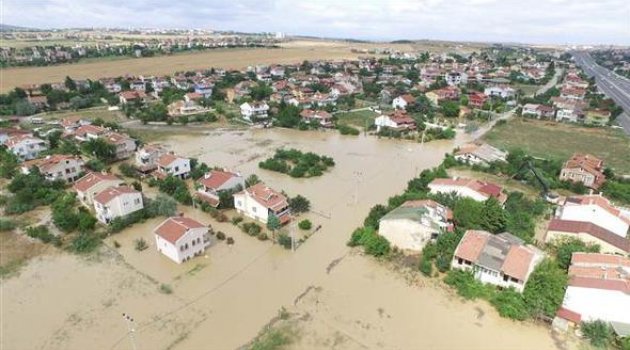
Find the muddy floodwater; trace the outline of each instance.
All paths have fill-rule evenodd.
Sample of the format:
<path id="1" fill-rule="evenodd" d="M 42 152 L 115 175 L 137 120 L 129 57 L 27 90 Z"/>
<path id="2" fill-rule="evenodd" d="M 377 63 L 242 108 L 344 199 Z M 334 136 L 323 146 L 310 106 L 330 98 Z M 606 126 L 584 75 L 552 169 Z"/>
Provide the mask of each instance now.
<path id="1" fill-rule="evenodd" d="M 304 217 L 323 227 L 294 252 L 246 235 L 229 223 L 218 223 L 201 211 L 185 208 L 185 214 L 194 217 L 235 238 L 235 246 L 217 243 L 202 256 L 178 266 L 156 252 L 151 231 L 162 219 L 153 219 L 108 238 L 99 256 L 87 258 L 61 253 L 45 255 L 26 266 L 18 276 L 2 281 L 2 349 L 129 349 L 133 346 L 121 313 L 129 313 L 135 320 L 134 340 L 139 349 L 233 349 L 247 343 L 284 307 L 311 315 L 295 348 L 331 348 L 331 337 L 344 338 L 334 348 L 431 349 L 554 349 L 566 345 L 543 327 L 521 324 L 502 319 L 484 303 L 465 303 L 430 279 L 417 278 L 412 282 L 385 265 L 348 248 L 346 243 L 352 230 L 361 224 L 370 207 L 403 190 L 408 180 L 424 169 L 438 165 L 445 154 L 467 139 L 463 136 L 454 141 L 440 141 L 423 144 L 361 136 L 342 136 L 334 132 L 311 132 L 271 129 L 210 131 L 202 135 L 175 136 L 164 142 L 179 154 L 198 158 L 204 162 L 242 172 L 246 176 L 254 172 L 270 186 L 294 196 L 300 193 L 311 200 L 313 212 Z M 299 179 L 258 169 L 258 162 L 270 156 L 279 147 L 291 147 L 333 157 L 337 165 L 319 178 Z M 140 253 L 133 249 L 133 241 L 141 236 L 150 243 L 150 248 Z M 172 294 L 160 290 L 160 284 L 171 286 Z M 122 246 L 118 249 L 111 248 L 114 239 Z"/>

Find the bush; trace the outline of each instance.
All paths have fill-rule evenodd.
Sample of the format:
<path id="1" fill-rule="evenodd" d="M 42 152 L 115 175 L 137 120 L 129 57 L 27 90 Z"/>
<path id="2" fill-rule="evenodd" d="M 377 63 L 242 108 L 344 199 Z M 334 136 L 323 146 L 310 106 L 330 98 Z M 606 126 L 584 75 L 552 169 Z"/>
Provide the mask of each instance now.
<path id="1" fill-rule="evenodd" d="M 230 237 L 228 237 L 226 241 L 227 244 L 229 245 L 233 245 L 235 242 L 234 238 Z M 260 239 L 260 236 L 259 237 Z"/>
<path id="2" fill-rule="evenodd" d="M 6 219 L 0 219 L 0 232 L 9 231 L 15 229 L 16 225 L 13 221 Z"/>
<path id="3" fill-rule="evenodd" d="M 146 250 L 148 247 L 147 241 L 142 238 L 140 238 L 135 240 L 134 241 L 134 246 L 135 250 L 140 251 Z"/>
<path id="4" fill-rule="evenodd" d="M 93 251 L 99 246 L 101 242 L 100 238 L 93 233 L 85 232 L 81 232 L 74 238 L 72 242 L 70 247 L 73 252 L 78 253 L 88 253 Z"/>
<path id="5" fill-rule="evenodd" d="M 310 210 L 310 201 L 302 195 L 298 195 L 288 200 L 289 206 L 292 212 L 296 214 L 307 212 Z"/>
<path id="6" fill-rule="evenodd" d="M 526 320 L 529 316 L 528 308 L 521 294 L 511 289 L 497 292 L 490 301 L 491 303 L 497 310 L 502 317 L 518 320 Z"/>
<path id="7" fill-rule="evenodd" d="M 298 223 L 298 227 L 303 230 L 310 230 L 312 227 L 312 223 L 308 219 L 304 219 L 306 220 L 303 220 Z"/>
<path id="8" fill-rule="evenodd" d="M 30 237 L 35 238 L 45 243 L 52 243 L 56 246 L 61 246 L 61 240 L 56 236 L 49 232 L 49 228 L 44 225 L 40 225 L 33 227 L 28 227 L 26 230 L 26 234 Z"/>
<path id="9" fill-rule="evenodd" d="M 241 227 L 241 230 L 251 236 L 256 236 L 260 234 L 262 230 L 261 226 L 255 223 L 243 223 Z"/>
<path id="10" fill-rule="evenodd" d="M 236 216 L 232 218 L 231 221 L 233 225 L 237 226 L 243 221 L 243 217 L 240 216 Z"/>
<path id="11" fill-rule="evenodd" d="M 598 245 L 587 244 L 580 240 L 574 237 L 569 237 L 555 242 L 556 255 L 556 259 L 560 267 L 564 269 L 568 269 L 571 262 L 572 254 L 576 252 L 583 252 L 598 253 L 600 250 L 600 246 Z"/>
<path id="12" fill-rule="evenodd" d="M 459 295 L 466 299 L 471 300 L 479 298 L 487 298 L 493 291 L 493 287 L 484 285 L 483 283 L 475 279 L 471 272 L 460 270 L 450 270 L 444 280 L 446 284 L 453 286 L 457 291 Z"/>
<path id="13" fill-rule="evenodd" d="M 589 322 L 582 322 L 580 327 L 585 337 L 589 340 L 591 344 L 597 347 L 604 348 L 608 347 L 614 339 L 614 334 L 611 328 L 608 323 L 600 320 Z"/>
<path id="14" fill-rule="evenodd" d="M 119 247 L 120 249 L 121 245 L 117 240 L 114 240 L 113 243 L 114 248 L 118 249 Z"/>
<path id="15" fill-rule="evenodd" d="M 419 268 L 422 273 L 427 277 L 431 277 L 433 273 L 433 266 L 431 260 L 423 257 L 420 262 L 420 266 Z"/>
<path id="16" fill-rule="evenodd" d="M 226 235 L 222 231 L 218 231 L 216 235 L 217 239 L 220 240 L 224 240 L 226 239 Z"/>
<path id="17" fill-rule="evenodd" d="M 130 164 L 126 163 L 122 163 L 119 167 L 119 172 L 120 170 L 121 174 L 127 177 L 133 178 L 137 178 L 139 177 L 137 168 L 134 166 Z"/>
<path id="18" fill-rule="evenodd" d="M 385 256 L 390 253 L 391 249 L 390 243 L 383 237 L 377 234 L 375 230 L 371 227 L 364 228 L 359 228 L 354 231 L 348 244 L 350 246 L 363 245 L 365 253 L 376 257 Z"/>
<path id="19" fill-rule="evenodd" d="M 172 294 L 173 290 L 171 286 L 167 284 L 161 284 L 159 288 L 159 291 L 164 294 Z"/>
<path id="20" fill-rule="evenodd" d="M 337 128 L 342 135 L 349 135 L 356 136 L 360 134 L 360 130 L 357 129 L 353 127 L 347 125 L 341 124 L 342 125 L 338 125 Z"/>
<path id="21" fill-rule="evenodd" d="M 277 243 L 284 247 L 286 249 L 291 249 L 292 245 L 292 238 L 285 233 L 282 233 L 278 235 L 277 239 Z"/>

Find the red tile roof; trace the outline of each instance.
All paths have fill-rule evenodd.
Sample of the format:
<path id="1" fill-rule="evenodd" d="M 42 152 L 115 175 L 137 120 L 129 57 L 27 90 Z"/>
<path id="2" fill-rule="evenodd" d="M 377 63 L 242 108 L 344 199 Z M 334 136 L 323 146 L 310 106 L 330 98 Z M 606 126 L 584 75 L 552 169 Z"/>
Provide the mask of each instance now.
<path id="1" fill-rule="evenodd" d="M 565 319 L 572 322 L 578 325 L 581 321 L 581 314 L 578 313 L 568 309 L 562 307 L 557 311 L 556 315 L 557 317 Z"/>
<path id="2" fill-rule="evenodd" d="M 274 210 L 281 209 L 288 206 L 288 203 L 286 197 L 280 193 L 268 187 L 264 183 L 259 183 L 246 189 L 242 192 L 239 192 L 242 194 L 246 192 L 255 200 L 266 208 Z"/>
<path id="3" fill-rule="evenodd" d="M 73 186 L 74 189 L 79 191 L 84 192 L 88 190 L 98 183 L 102 181 L 116 181 L 123 182 L 119 178 L 111 174 L 105 174 L 97 172 L 90 172 L 75 182 Z"/>
<path id="4" fill-rule="evenodd" d="M 623 257 L 623 256 L 607 254 L 577 252 L 573 253 L 571 263 L 577 265 L 584 265 L 593 264 L 604 265 L 621 266 L 630 267 L 630 258 Z"/>
<path id="5" fill-rule="evenodd" d="M 520 280 L 524 282 L 527 278 L 532 259 L 534 258 L 534 253 L 530 250 L 522 246 L 514 245 L 511 246 L 505 259 L 502 268 L 503 273 Z"/>
<path id="6" fill-rule="evenodd" d="M 24 162 L 22 166 L 29 169 L 35 166 L 39 168 L 41 172 L 46 172 L 58 164 L 62 162 L 74 160 L 79 162 L 83 162 L 82 161 L 81 157 L 77 156 L 61 155 L 52 155 L 44 158 L 36 159 Z"/>
<path id="7" fill-rule="evenodd" d="M 167 167 L 179 158 L 179 157 L 174 155 L 174 154 L 169 153 L 165 153 L 160 156 L 157 160 L 157 164 L 162 167 Z"/>
<path id="8" fill-rule="evenodd" d="M 548 228 L 548 231 L 552 231 L 577 234 L 582 233 L 588 234 L 626 252 L 630 253 L 630 239 L 622 237 L 595 224 L 588 222 L 569 220 L 564 220 L 555 218 L 550 221 Z"/>
<path id="9" fill-rule="evenodd" d="M 454 256 L 473 262 L 475 262 L 478 258 L 486 244 L 490 236 L 489 232 L 482 231 L 468 230 L 460 242 L 455 252 Z"/>
<path id="10" fill-rule="evenodd" d="M 239 175 L 234 173 L 224 171 L 212 170 L 198 181 L 198 182 L 207 188 L 216 189 L 220 188 L 224 184 L 231 179 L 235 177 L 239 177 Z"/>
<path id="11" fill-rule="evenodd" d="M 99 193 L 94 197 L 94 201 L 95 201 L 104 205 L 108 203 L 115 198 L 125 194 L 129 194 L 134 193 L 140 194 L 140 192 L 130 187 L 126 186 L 119 186 L 117 187 L 110 187 L 104 190 Z"/>
<path id="12" fill-rule="evenodd" d="M 87 124 L 89 125 L 84 125 L 77 128 L 74 133 L 78 136 L 84 136 L 89 133 L 90 134 L 99 135 L 104 133 L 108 130 L 107 129 L 94 125 L 93 125 Z"/>
<path id="13" fill-rule="evenodd" d="M 437 178 L 432 181 L 429 185 L 439 185 L 450 186 L 467 187 L 471 189 L 480 193 L 484 194 L 489 197 L 493 197 L 498 198 L 499 202 L 504 203 L 507 197 L 502 191 L 502 187 L 498 185 L 492 183 L 474 179 L 462 178 L 446 179 L 448 178 Z"/>
<path id="14" fill-rule="evenodd" d="M 207 226 L 193 219 L 186 217 L 172 217 L 167 219 L 158 226 L 153 232 L 158 235 L 170 243 L 174 244 L 182 237 L 191 229 L 206 227 Z"/>

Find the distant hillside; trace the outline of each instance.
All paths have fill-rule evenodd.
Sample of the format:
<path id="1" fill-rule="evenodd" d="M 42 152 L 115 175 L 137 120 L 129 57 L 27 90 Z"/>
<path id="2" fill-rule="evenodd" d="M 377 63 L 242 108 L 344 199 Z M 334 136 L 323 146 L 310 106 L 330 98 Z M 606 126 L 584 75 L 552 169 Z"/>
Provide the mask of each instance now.
<path id="1" fill-rule="evenodd" d="M 16 26 L 5 24 L 0 23 L 0 32 L 11 31 L 34 31 L 38 29 L 24 27 Z"/>

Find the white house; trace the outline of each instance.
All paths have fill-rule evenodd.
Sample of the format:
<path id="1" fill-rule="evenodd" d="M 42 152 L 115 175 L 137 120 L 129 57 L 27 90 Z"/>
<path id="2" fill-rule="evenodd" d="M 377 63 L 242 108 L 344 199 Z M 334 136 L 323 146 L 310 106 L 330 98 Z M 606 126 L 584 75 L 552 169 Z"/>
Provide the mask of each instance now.
<path id="1" fill-rule="evenodd" d="M 106 224 L 110 223 L 112 219 L 125 216 L 137 211 L 143 209 L 143 202 L 142 193 L 130 187 L 124 186 L 118 186 L 116 187 L 110 187 L 102 191 L 95 196 L 94 197 L 94 207 L 96 212 L 96 216 L 99 221 Z"/>
<path id="2" fill-rule="evenodd" d="M 284 195 L 271 189 L 262 183 L 259 183 L 233 195 L 235 207 L 237 212 L 266 224 L 270 215 L 274 215 L 280 219 L 280 222 L 284 224 L 290 220 L 290 211 L 287 199 Z"/>
<path id="3" fill-rule="evenodd" d="M 569 274 L 569 281 L 561 307 L 557 313 L 554 325 L 564 328 L 570 323 L 578 326 L 581 322 L 601 320 L 610 324 L 619 336 L 630 336 L 630 259 L 622 256 L 593 253 L 573 253 Z"/>
<path id="4" fill-rule="evenodd" d="M 471 164 L 483 165 L 487 165 L 494 162 L 505 162 L 507 157 L 508 153 L 500 150 L 486 143 L 470 143 L 460 147 L 454 154 L 454 158 L 459 161 Z"/>
<path id="5" fill-rule="evenodd" d="M 470 230 L 466 232 L 455 250 L 451 267 L 472 272 L 476 278 L 482 282 L 505 288 L 514 288 L 517 292 L 522 292 L 529 277 L 538 263 L 544 258 L 544 254 L 536 248 L 525 244 L 521 239 L 506 232 L 496 235 L 484 231 Z"/>
<path id="6" fill-rule="evenodd" d="M 503 98 L 508 98 L 514 96 L 515 92 L 516 91 L 512 88 L 507 86 L 494 86 L 490 87 L 486 87 L 484 90 L 484 94 L 488 96 L 497 96 Z"/>
<path id="7" fill-rule="evenodd" d="M 608 199 L 600 195 L 584 195 L 582 196 L 575 196 L 567 198 L 565 204 L 556 210 L 556 217 L 563 220 L 571 220 L 592 223 L 609 231 L 621 237 L 627 237 L 630 224 L 630 213 L 612 205 Z"/>
<path id="8" fill-rule="evenodd" d="M 63 180 L 69 182 L 77 180 L 82 170 L 84 163 L 80 156 L 56 155 L 52 155 L 24 162 L 21 167 L 21 172 L 27 175 L 32 167 L 37 167 L 42 175 L 48 180 Z"/>
<path id="9" fill-rule="evenodd" d="M 224 171 L 213 170 L 204 175 L 198 182 L 200 186 L 197 192 L 197 198 L 208 203 L 213 207 L 217 207 L 220 203 L 219 193 L 225 191 L 232 191 L 237 190 L 239 191 L 245 188 L 245 182 L 243 177 L 241 174 Z"/>
<path id="10" fill-rule="evenodd" d="M 415 103 L 415 97 L 409 94 L 405 94 L 397 97 L 393 99 L 392 103 L 392 107 L 396 109 L 404 109 L 410 104 Z"/>
<path id="11" fill-rule="evenodd" d="M 115 146 L 115 156 L 117 160 L 124 159 L 131 157 L 137 149 L 137 145 L 135 140 L 127 135 L 119 133 L 114 132 L 110 132 L 105 135 L 101 137 L 104 141 Z"/>
<path id="12" fill-rule="evenodd" d="M 48 149 L 47 143 L 43 140 L 39 138 L 25 134 L 20 135 L 16 135 L 8 138 L 4 143 L 6 147 L 22 161 L 36 159 L 34 158 L 39 158 L 40 153 Z"/>
<path id="13" fill-rule="evenodd" d="M 569 107 L 565 107 L 567 108 L 560 108 L 557 110 L 556 117 L 556 121 L 565 121 L 577 123 L 577 122 L 582 121 L 583 117 L 583 113 L 581 109 L 577 108 Z"/>
<path id="14" fill-rule="evenodd" d="M 507 199 L 507 195 L 503 193 L 501 186 L 488 182 L 473 179 L 461 178 L 455 178 L 451 179 L 445 178 L 436 178 L 428 186 L 431 193 L 435 194 L 440 193 L 447 194 L 454 193 L 459 196 L 473 199 L 477 201 L 484 201 L 491 197 L 496 198 L 502 205 Z"/>
<path id="15" fill-rule="evenodd" d="M 157 171 L 156 175 L 159 177 L 164 177 L 169 176 L 178 177 L 184 179 L 188 177 L 191 171 L 190 160 L 189 158 L 180 157 L 175 155 L 171 153 L 167 153 L 160 156 L 157 160 Z"/>
<path id="16" fill-rule="evenodd" d="M 208 234 L 209 230 L 207 226 L 195 220 L 185 217 L 171 217 L 162 222 L 154 231 L 157 250 L 169 258 L 177 263 L 181 263 L 203 253 L 211 243 Z"/>
<path id="17" fill-rule="evenodd" d="M 444 77 L 447 84 L 452 86 L 455 85 L 466 84 L 468 80 L 468 76 L 469 75 L 464 72 L 460 72 L 454 71 L 455 72 L 450 72 L 446 73 Z"/>
<path id="18" fill-rule="evenodd" d="M 416 121 L 408 115 L 403 111 L 396 111 L 390 114 L 383 114 L 376 118 L 375 119 L 374 123 L 377 129 L 377 132 L 381 131 L 383 128 L 387 128 L 399 131 L 403 131 L 407 130 L 411 131 L 416 130 L 417 126 Z"/>
<path id="19" fill-rule="evenodd" d="M 144 173 L 152 171 L 157 169 L 157 161 L 160 156 L 166 153 L 165 149 L 159 145 L 147 145 L 136 151 L 135 156 L 135 165 L 140 171 Z"/>
<path id="20" fill-rule="evenodd" d="M 243 118 L 249 121 L 253 121 L 257 119 L 266 119 L 268 116 L 269 106 L 264 102 L 251 102 L 253 103 L 245 102 L 240 107 L 241 114 Z"/>
<path id="21" fill-rule="evenodd" d="M 379 234 L 384 237 L 393 245 L 401 249 L 416 251 L 421 251 L 427 242 L 444 232 L 451 231 L 453 227 L 451 222 L 453 214 L 450 209 L 432 200 L 421 200 L 417 201 L 408 201 L 404 203 L 399 207 L 386 214 L 379 222 Z"/>
<path id="22" fill-rule="evenodd" d="M 96 172 L 89 172 L 74 183 L 73 188 L 77 193 L 77 198 L 85 205 L 91 207 L 93 204 L 93 200 L 96 195 L 107 188 L 120 186 L 124 183 L 121 179 L 111 174 Z"/>

